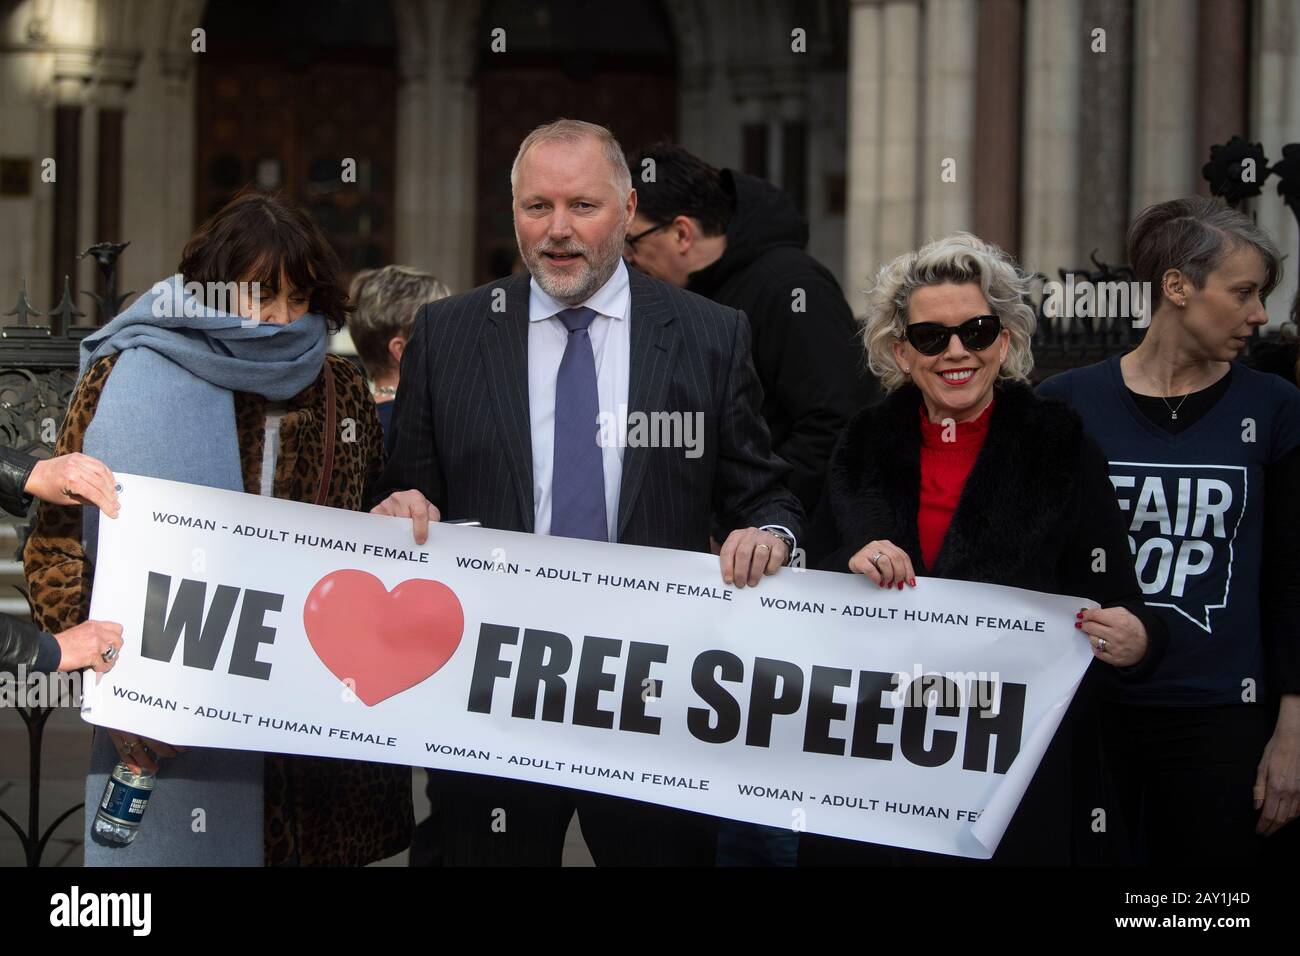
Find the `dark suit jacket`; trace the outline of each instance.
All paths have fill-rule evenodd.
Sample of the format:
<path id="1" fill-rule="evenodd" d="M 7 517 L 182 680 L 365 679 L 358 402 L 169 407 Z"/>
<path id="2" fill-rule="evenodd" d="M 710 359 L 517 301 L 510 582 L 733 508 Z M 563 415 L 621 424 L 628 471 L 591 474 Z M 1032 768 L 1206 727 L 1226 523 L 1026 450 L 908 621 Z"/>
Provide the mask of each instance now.
<path id="1" fill-rule="evenodd" d="M 769 432 L 760 412 L 762 393 L 750 357 L 750 334 L 745 314 L 629 270 L 631 304 L 629 411 L 703 413 L 702 455 L 689 459 L 682 448 L 627 447 L 624 452 L 616 537 L 619 542 L 692 551 L 707 551 L 711 516 L 716 515 L 727 528 L 780 524 L 800 536 L 804 519 L 797 500 L 782 484 L 789 467 L 772 453 Z M 529 275 L 521 273 L 421 307 L 402 360 L 399 389 L 394 408 L 389 462 L 371 497 L 376 502 L 394 491 L 417 488 L 449 519 L 477 519 L 487 528 L 533 532 L 534 504 L 527 367 Z"/>

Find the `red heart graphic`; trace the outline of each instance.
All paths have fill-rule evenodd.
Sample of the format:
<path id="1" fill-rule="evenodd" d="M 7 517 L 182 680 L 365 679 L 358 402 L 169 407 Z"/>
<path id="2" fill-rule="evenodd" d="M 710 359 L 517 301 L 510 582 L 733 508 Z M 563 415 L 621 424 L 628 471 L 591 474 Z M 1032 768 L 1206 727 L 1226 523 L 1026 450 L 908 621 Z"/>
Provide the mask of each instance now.
<path id="1" fill-rule="evenodd" d="M 434 674 L 448 661 L 460 643 L 464 627 L 464 613 L 456 594 L 443 583 L 425 579 L 406 580 L 389 592 L 378 578 L 364 571 L 350 569 L 331 572 L 314 585 L 304 605 L 303 620 L 308 639 L 322 663 L 340 680 L 354 682 L 354 693 L 369 707 L 415 686 Z"/>

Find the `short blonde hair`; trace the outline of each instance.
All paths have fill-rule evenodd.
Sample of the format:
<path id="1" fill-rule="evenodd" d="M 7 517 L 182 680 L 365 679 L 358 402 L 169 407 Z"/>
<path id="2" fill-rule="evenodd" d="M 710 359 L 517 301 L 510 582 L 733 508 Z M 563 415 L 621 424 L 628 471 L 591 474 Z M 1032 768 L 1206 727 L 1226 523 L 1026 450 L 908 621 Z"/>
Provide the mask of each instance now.
<path id="1" fill-rule="evenodd" d="M 621 202 L 626 202 L 632 189 L 631 175 L 623 149 L 611 131 L 603 126 L 584 121 L 563 118 L 535 128 L 522 141 L 511 168 L 510 177 L 512 196 L 516 190 L 518 181 L 518 168 L 523 157 L 530 148 L 540 142 L 561 142 L 576 144 L 587 138 L 594 138 L 602 150 L 604 157 L 609 165 L 613 184 Z"/>
<path id="2" fill-rule="evenodd" d="M 1004 250 L 969 233 L 959 232 L 925 243 L 919 250 L 899 256 L 879 270 L 874 285 L 868 290 L 869 306 L 860 334 L 869 366 L 886 392 L 892 392 L 911 380 L 899 367 L 891 345 L 905 336 L 910 296 L 917 288 L 948 283 L 978 283 L 987 302 L 1010 335 L 1008 355 L 999 373 L 999 379 L 1026 381 L 1033 366 L 1031 343 L 1036 324 L 1035 310 L 1028 304 L 1032 280 Z"/>
<path id="3" fill-rule="evenodd" d="M 400 265 L 389 265 L 382 268 L 363 270 L 355 275 L 350 286 L 349 297 L 354 308 L 349 329 L 357 354 L 369 376 L 374 379 L 386 373 L 393 364 L 388 349 L 388 342 L 396 335 L 410 339 L 416 311 L 424 304 L 448 297 L 451 293 L 447 286 L 431 274 Z"/>

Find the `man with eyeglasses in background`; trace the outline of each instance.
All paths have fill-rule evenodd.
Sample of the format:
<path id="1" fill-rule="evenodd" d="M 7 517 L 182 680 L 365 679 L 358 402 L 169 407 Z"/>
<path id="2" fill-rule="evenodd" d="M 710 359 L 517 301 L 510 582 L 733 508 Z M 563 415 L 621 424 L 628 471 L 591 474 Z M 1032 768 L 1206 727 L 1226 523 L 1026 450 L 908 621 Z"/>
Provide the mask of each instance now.
<path id="1" fill-rule="evenodd" d="M 833 274 L 806 251 L 809 225 L 786 194 L 767 181 L 727 169 L 716 169 L 679 146 L 663 143 L 647 147 L 628 160 L 639 203 L 625 242 L 625 259 L 642 272 L 744 312 L 752 325 L 754 364 L 765 394 L 761 411 L 772 434 L 773 450 L 794 468 L 786 483 L 811 517 L 821 494 L 827 463 L 835 442 L 849 417 L 879 396 L 878 386 L 862 364 L 854 317 Z M 653 167 L 653 181 L 642 172 Z"/>
<path id="2" fill-rule="evenodd" d="M 785 483 L 811 519 L 821 495 L 830 454 L 848 419 L 879 395 L 878 386 L 863 365 L 853 315 L 833 274 L 807 252 L 808 224 L 786 193 L 762 179 L 726 169 L 717 170 L 679 146 L 663 142 L 646 148 L 628 160 L 639 201 L 625 240 L 625 261 L 647 274 L 745 313 L 752 327 L 753 359 L 764 392 L 761 413 L 771 431 L 773 451 L 793 467 Z M 718 863 L 722 865 L 796 865 L 798 838 L 793 830 L 722 821 L 719 831 Z"/>

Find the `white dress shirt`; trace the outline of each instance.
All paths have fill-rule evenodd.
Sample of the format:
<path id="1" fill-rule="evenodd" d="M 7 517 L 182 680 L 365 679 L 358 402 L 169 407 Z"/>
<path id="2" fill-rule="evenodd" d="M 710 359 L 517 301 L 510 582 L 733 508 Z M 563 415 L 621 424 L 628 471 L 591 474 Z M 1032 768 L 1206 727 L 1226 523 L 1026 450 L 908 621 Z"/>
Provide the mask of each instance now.
<path id="1" fill-rule="evenodd" d="M 559 367 L 570 336 L 558 313 L 571 307 L 557 301 L 540 288 L 535 279 L 530 279 L 528 350 L 528 376 L 535 514 L 534 529 L 537 534 L 550 534 L 551 522 L 556 387 Z M 582 304 L 597 313 L 588 330 L 594 357 L 601 420 L 618 423 L 616 435 L 625 434 L 630 370 L 630 294 L 627 267 L 621 259 L 608 281 Z M 608 441 L 602 447 L 608 540 L 615 541 L 624 449 L 619 441 Z M 599 424 L 592 422 L 593 437 Z"/>

